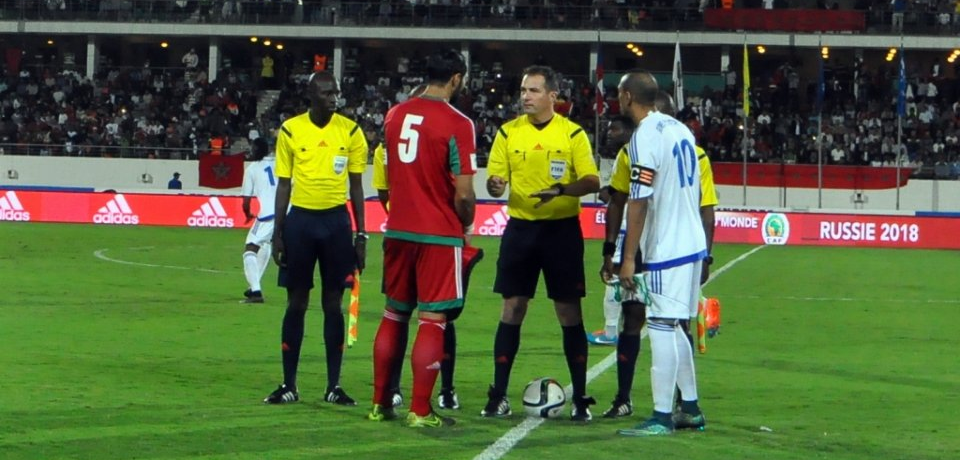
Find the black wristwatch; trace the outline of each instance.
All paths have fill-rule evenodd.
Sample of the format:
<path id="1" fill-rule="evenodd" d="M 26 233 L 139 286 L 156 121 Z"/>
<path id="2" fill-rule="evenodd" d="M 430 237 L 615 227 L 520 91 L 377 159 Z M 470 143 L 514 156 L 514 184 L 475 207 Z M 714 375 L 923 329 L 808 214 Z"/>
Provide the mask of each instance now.
<path id="1" fill-rule="evenodd" d="M 365 232 L 357 232 L 356 234 L 356 238 L 359 239 L 367 240 L 369 239 L 369 235 Z"/>
<path id="2" fill-rule="evenodd" d="M 714 261 L 712 255 L 708 255 L 707 257 L 703 259 L 703 263 L 707 265 L 712 265 Z"/>
<path id="3" fill-rule="evenodd" d="M 552 187 L 558 190 L 558 196 L 563 195 L 564 195 L 565 190 L 565 186 L 563 184 L 557 183 L 558 184 L 554 184 Z"/>

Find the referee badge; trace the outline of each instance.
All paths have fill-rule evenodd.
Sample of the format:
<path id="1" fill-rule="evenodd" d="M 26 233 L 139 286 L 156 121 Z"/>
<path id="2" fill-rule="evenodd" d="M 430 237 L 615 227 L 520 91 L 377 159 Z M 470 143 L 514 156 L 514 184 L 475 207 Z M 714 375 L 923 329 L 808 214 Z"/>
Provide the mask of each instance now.
<path id="1" fill-rule="evenodd" d="M 348 158 L 345 156 L 334 156 L 334 172 L 339 175 L 343 172 L 347 164 Z"/>
<path id="2" fill-rule="evenodd" d="M 567 162 L 564 160 L 550 160 L 550 173 L 551 177 L 555 180 L 559 180 L 565 175 L 567 167 Z"/>

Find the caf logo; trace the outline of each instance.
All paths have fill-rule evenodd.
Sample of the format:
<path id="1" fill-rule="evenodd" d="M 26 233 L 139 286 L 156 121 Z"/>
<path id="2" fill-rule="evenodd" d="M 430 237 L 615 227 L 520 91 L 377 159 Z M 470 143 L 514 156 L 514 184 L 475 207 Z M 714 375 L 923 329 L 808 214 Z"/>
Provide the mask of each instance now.
<path id="1" fill-rule="evenodd" d="M 783 245 L 787 243 L 789 236 L 790 229 L 789 220 L 786 215 L 779 213 L 768 213 L 764 218 L 761 228 L 763 239 L 765 244 L 778 245 Z"/>

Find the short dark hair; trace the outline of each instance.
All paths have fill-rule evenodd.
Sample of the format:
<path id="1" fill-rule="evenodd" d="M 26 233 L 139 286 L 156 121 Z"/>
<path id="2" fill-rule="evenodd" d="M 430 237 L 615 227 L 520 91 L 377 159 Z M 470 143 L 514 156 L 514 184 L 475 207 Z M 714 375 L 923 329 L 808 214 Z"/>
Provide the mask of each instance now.
<path id="1" fill-rule="evenodd" d="M 524 76 L 533 75 L 538 75 L 543 77 L 545 82 L 545 88 L 549 91 L 559 91 L 559 78 L 556 72 L 551 67 L 538 65 L 534 65 L 526 68 L 522 71 Z"/>
<path id="2" fill-rule="evenodd" d="M 254 160 L 258 161 L 269 155 L 269 146 L 266 140 L 261 137 L 257 137 L 259 138 L 253 140 L 251 144 L 251 154 Z"/>
<path id="3" fill-rule="evenodd" d="M 630 93 L 634 101 L 639 104 L 655 108 L 657 95 L 659 91 L 659 88 L 655 77 L 647 71 L 639 70 L 635 70 L 626 74 L 626 78 L 622 82 L 623 89 Z"/>
<path id="4" fill-rule="evenodd" d="M 466 75 L 466 64 L 463 55 L 459 52 L 451 49 L 430 55 L 426 60 L 426 79 L 428 84 L 437 84 L 442 85 L 447 83 L 455 74 Z"/>
<path id="5" fill-rule="evenodd" d="M 676 118 L 677 109 L 672 96 L 667 92 L 663 90 L 659 90 L 655 102 L 657 110 L 662 113 Z"/>

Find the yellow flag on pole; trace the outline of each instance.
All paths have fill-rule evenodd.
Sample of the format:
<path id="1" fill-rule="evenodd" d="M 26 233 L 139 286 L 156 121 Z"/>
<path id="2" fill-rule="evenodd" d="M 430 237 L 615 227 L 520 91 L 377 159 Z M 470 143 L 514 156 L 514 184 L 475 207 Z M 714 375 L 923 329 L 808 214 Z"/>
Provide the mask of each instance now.
<path id="1" fill-rule="evenodd" d="M 745 118 L 750 116 L 750 79 L 749 56 L 747 45 L 744 42 L 743 49 L 743 110 Z"/>

